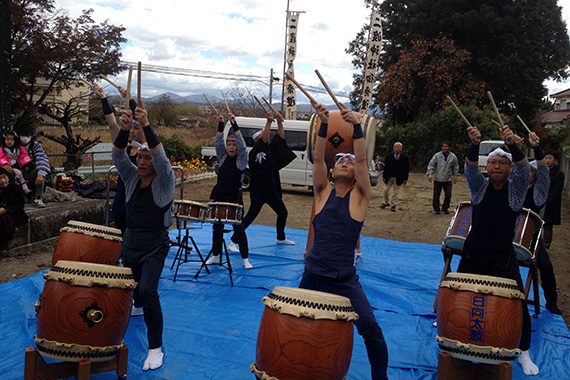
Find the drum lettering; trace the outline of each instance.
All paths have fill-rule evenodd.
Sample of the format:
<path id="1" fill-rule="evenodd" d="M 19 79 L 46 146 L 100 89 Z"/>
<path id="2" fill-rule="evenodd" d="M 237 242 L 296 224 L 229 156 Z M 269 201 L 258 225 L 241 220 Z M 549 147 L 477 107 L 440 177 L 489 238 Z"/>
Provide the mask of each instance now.
<path id="1" fill-rule="evenodd" d="M 486 299 L 484 296 L 474 295 L 471 300 L 471 317 L 469 327 L 469 341 L 484 342 L 485 320 L 485 303 Z"/>

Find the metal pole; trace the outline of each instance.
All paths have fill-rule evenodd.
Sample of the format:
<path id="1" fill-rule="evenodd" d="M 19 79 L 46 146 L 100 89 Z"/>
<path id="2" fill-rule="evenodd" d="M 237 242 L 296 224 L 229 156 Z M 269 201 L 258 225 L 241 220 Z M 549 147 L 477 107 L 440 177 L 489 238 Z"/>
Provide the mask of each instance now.
<path id="1" fill-rule="evenodd" d="M 273 68 L 271 68 L 270 73 L 270 78 L 269 95 L 269 102 L 272 103 L 272 96 L 273 78 Z"/>

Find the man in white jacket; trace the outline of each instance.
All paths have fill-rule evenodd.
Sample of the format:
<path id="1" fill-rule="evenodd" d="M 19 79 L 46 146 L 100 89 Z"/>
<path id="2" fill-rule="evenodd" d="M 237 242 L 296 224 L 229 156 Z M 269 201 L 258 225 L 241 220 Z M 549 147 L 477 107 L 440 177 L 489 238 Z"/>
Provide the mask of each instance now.
<path id="1" fill-rule="evenodd" d="M 426 174 L 429 181 L 434 183 L 433 202 L 434 214 L 440 214 L 441 210 L 446 214 L 449 214 L 449 208 L 451 200 L 452 190 L 452 185 L 456 183 L 458 178 L 458 173 L 459 167 L 458 160 L 455 154 L 450 151 L 451 143 L 445 140 L 442 144 L 442 150 L 433 156 L 428 165 Z M 444 191 L 444 200 L 440 211 L 440 196 L 442 188 Z"/>

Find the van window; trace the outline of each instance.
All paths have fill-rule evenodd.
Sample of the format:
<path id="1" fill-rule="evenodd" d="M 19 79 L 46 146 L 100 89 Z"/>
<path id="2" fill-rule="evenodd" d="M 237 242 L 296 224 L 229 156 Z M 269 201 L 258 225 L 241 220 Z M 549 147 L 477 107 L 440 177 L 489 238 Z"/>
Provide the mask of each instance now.
<path id="1" fill-rule="evenodd" d="M 502 142 L 493 143 L 487 142 L 483 142 L 480 144 L 479 151 L 479 155 L 484 155 L 486 156 L 492 151 L 498 147 L 502 146 L 505 144 Z"/>
<path id="2" fill-rule="evenodd" d="M 254 141 L 252 137 L 260 128 L 240 127 L 240 130 L 244 138 L 247 147 L 253 147 L 254 145 Z M 276 133 L 276 131 L 271 130 L 270 135 L 270 140 Z"/>
<path id="3" fill-rule="evenodd" d="M 285 130 L 285 139 L 288 145 L 292 150 L 301 151 L 305 151 L 306 149 L 307 132 L 303 131 L 295 131 Z"/>

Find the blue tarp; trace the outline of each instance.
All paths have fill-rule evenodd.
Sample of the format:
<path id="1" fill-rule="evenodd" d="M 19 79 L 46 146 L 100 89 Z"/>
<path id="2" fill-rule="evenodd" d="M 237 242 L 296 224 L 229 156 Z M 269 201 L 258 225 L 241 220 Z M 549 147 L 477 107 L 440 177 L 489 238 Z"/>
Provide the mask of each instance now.
<path id="1" fill-rule="evenodd" d="M 234 287 L 230 286 L 228 271 L 220 267 L 211 267 L 211 275 L 203 271 L 195 281 L 194 276 L 200 263 L 191 262 L 181 265 L 176 282 L 172 282 L 175 271 L 169 269 L 177 249 L 171 248 L 162 276 L 159 289 L 164 315 L 164 366 L 156 371 L 143 372 L 141 368 L 147 352 L 146 328 L 142 317 L 132 317 L 124 341 L 129 346 L 128 379 L 254 379 L 248 367 L 255 361 L 257 333 L 264 307 L 260 300 L 276 286 L 297 287 L 304 267 L 303 256 L 308 231 L 287 229 L 287 238 L 298 242 L 295 246 L 275 245 L 275 228 L 253 225 L 247 229 L 250 247 L 250 260 L 255 268 L 248 270 L 242 268 L 240 254 L 231 253 Z M 356 262 L 362 285 L 369 298 L 386 339 L 389 352 L 389 379 L 436 379 L 438 349 L 435 339 L 438 330 L 432 325 L 436 317 L 432 308 L 443 266 L 440 245 L 398 242 L 376 238 L 363 237 L 361 241 L 363 255 Z M 3 380 L 24 378 L 24 348 L 33 346 L 36 323 L 34 303 L 38 300 L 44 284 L 42 273 L 0 285 L 0 330 L 3 338 L 0 347 L 0 376 Z M 532 340 L 531 357 L 540 368 L 540 374 L 533 379 L 567 379 L 570 375 L 570 333 L 563 319 L 542 308 L 538 318 L 532 318 Z M 362 338 L 355 332 L 353 356 L 348 375 L 349 380 L 370 379 L 370 371 Z M 192 235 L 202 253 L 207 254 L 211 245 L 211 227 L 205 224 L 203 229 L 192 230 Z M 513 379 L 527 378 L 516 361 L 513 365 Z M 92 379 L 116 379 L 113 372 L 92 375 Z M 522 275 L 526 279 L 526 269 L 521 267 Z M 193 251 L 188 258 L 198 258 Z M 454 258 L 452 269 L 459 260 Z M 535 308 L 529 306 L 531 316 Z M 170 236 L 177 237 L 175 229 Z M 540 304 L 544 305 L 543 293 Z"/>

